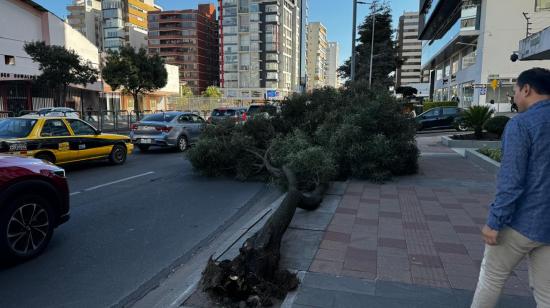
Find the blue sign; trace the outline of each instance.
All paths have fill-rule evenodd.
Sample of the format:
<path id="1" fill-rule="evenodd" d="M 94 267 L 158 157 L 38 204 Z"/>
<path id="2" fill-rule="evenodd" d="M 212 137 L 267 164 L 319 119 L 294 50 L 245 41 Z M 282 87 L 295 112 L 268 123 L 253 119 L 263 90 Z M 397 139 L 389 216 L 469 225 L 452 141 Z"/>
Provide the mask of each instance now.
<path id="1" fill-rule="evenodd" d="M 274 90 L 267 90 L 266 95 L 266 97 L 267 99 L 274 98 L 278 97 L 279 94 L 278 91 Z"/>

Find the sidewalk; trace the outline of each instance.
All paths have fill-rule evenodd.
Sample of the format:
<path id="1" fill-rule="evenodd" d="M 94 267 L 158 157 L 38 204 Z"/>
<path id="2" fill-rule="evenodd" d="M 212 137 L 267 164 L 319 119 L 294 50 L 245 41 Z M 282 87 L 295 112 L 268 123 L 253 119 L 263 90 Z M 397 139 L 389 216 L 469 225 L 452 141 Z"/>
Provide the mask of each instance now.
<path id="1" fill-rule="evenodd" d="M 398 178 L 384 185 L 373 184 L 369 182 L 351 181 L 328 197 L 330 201 L 317 213 L 298 212 L 285 240 L 283 256 L 294 256 L 294 259 L 283 259 L 283 266 L 298 270 L 303 278 L 300 288 L 288 297 L 283 307 L 469 307 L 476 285 L 483 253 L 483 245 L 479 231 L 485 222 L 488 206 L 492 200 L 495 192 L 494 176 L 466 160 L 455 152 L 438 144 L 439 137 L 421 137 L 418 141 L 422 153 L 419 175 Z M 528 285 L 527 265 L 525 261 L 520 264 L 507 283 L 499 307 L 535 307 Z"/>

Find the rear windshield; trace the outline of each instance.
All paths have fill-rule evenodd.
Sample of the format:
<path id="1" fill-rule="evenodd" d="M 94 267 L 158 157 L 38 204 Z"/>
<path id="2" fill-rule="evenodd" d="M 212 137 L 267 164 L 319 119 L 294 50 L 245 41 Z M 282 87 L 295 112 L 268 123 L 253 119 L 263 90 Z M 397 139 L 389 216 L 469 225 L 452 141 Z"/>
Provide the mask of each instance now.
<path id="1" fill-rule="evenodd" d="M 153 114 L 145 116 L 142 120 L 143 121 L 166 122 L 169 122 L 173 120 L 177 115 L 178 114 L 166 113 L 160 113 L 158 114 Z"/>
<path id="2" fill-rule="evenodd" d="M 249 106 L 248 113 L 250 114 L 254 114 L 263 112 L 267 112 L 271 115 L 277 114 L 276 113 L 277 110 L 275 106 L 267 105 L 263 106 L 259 105 Z"/>
<path id="3" fill-rule="evenodd" d="M 236 110 L 232 109 L 214 109 L 212 113 L 212 116 L 216 117 L 229 116 L 233 116 L 236 114 Z"/>
<path id="4" fill-rule="evenodd" d="M 22 138 L 28 136 L 32 130 L 37 121 L 36 119 L 9 118 L 5 119 L 0 119 L 0 138 Z"/>

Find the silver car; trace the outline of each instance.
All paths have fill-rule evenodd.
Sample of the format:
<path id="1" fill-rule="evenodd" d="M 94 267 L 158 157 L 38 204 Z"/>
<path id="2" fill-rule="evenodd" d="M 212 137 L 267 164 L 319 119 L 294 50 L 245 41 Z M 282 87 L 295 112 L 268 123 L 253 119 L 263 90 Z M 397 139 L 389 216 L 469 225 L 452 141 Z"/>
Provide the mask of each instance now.
<path id="1" fill-rule="evenodd" d="M 183 152 L 192 144 L 197 141 L 202 131 L 205 124 L 205 120 L 196 114 L 180 112 L 166 112 L 147 115 L 140 121 L 132 125 L 131 130 L 130 137 L 133 143 L 142 151 L 147 151 L 151 146 L 170 147 L 174 147 L 179 151 Z"/>

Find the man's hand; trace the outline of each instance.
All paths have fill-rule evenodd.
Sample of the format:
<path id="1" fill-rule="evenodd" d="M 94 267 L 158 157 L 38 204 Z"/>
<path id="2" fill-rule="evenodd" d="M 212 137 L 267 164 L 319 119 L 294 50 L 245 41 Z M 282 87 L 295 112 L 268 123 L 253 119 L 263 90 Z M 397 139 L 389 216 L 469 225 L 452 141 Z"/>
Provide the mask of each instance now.
<path id="1" fill-rule="evenodd" d="M 485 225 L 482 230 L 482 235 L 484 240 L 487 245 L 491 245 L 492 246 L 497 245 L 497 240 L 499 232 L 490 228 L 489 226 Z"/>

